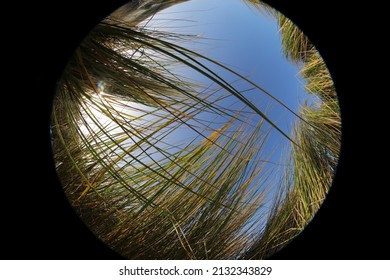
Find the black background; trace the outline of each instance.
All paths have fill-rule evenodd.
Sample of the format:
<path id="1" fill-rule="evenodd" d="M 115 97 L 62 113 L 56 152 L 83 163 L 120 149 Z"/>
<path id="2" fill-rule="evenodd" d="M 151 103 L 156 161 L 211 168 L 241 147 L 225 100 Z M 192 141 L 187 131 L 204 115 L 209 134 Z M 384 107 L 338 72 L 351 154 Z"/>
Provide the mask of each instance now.
<path id="1" fill-rule="evenodd" d="M 88 231 L 70 207 L 63 193 L 55 172 L 50 148 L 49 127 L 51 100 L 59 77 L 73 51 L 90 29 L 105 16 L 127 1 L 113 0 L 102 1 L 84 0 L 35 1 L 16 2 L 4 8 L 1 33 L 3 49 L 2 64 L 6 74 L 1 87 L 2 121 L 2 141 L 3 145 L 0 192 L 1 205 L 0 238 L 1 245 L 0 259 L 122 259 L 119 255 L 109 249 Z M 385 192 L 389 186 L 380 179 L 385 172 L 380 159 L 388 149 L 384 143 L 389 140 L 383 135 L 383 129 L 376 129 L 377 122 L 382 119 L 374 108 L 381 102 L 383 94 L 370 79 L 371 69 L 366 63 L 372 60 L 380 45 L 374 41 L 365 23 L 370 12 L 370 5 L 361 6 L 357 3 L 341 6 L 339 1 L 267 1 L 293 20 L 306 34 L 317 47 L 326 62 L 335 82 L 342 110 L 343 132 L 342 150 L 338 171 L 329 195 L 315 218 L 297 238 L 271 259 L 389 259 L 388 231 L 385 227 L 387 215 Z"/>

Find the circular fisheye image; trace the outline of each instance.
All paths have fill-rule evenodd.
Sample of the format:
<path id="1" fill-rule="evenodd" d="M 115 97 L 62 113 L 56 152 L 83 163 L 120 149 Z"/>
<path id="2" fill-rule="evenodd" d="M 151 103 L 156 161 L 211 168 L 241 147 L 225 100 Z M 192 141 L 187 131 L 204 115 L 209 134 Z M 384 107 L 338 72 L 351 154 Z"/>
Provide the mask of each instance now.
<path id="1" fill-rule="evenodd" d="M 261 259 L 268 258 L 285 246 L 305 228 L 321 206 L 330 188 L 336 169 L 340 150 L 341 124 L 339 105 L 333 81 L 318 51 L 302 31 L 287 18 L 260 0 L 133 0 L 102 20 L 84 39 L 75 51 L 63 72 L 54 97 L 51 124 L 52 149 L 57 173 L 70 204 L 89 230 L 114 251 L 127 259 Z"/>

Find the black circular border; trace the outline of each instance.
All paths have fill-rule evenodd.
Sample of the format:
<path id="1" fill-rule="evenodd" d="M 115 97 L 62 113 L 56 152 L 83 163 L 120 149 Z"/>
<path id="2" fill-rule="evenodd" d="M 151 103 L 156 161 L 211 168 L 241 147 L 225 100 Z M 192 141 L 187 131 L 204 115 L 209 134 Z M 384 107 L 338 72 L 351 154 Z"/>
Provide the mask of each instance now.
<path id="1" fill-rule="evenodd" d="M 127 1 L 117 0 L 103 1 L 81 0 L 67 0 L 48 3 L 44 1 L 17 2 L 18 7 L 13 8 L 14 18 L 21 21 L 17 24 L 13 21 L 7 22 L 9 44 L 15 53 L 16 59 L 5 57 L 10 66 L 7 70 L 10 75 L 7 85 L 4 104 L 11 104 L 15 113 L 8 114 L 3 128 L 6 132 L 3 161 L 2 208 L 4 225 L 0 231 L 0 239 L 3 244 L 0 253 L 0 259 L 123 259 L 119 255 L 109 249 L 90 232 L 72 210 L 64 195 L 55 172 L 50 145 L 49 128 L 52 96 L 59 78 L 71 54 L 91 28 L 105 16 Z M 270 259 L 387 259 L 389 246 L 382 226 L 385 216 L 376 207 L 382 192 L 383 184 L 378 177 L 380 164 L 371 157 L 372 150 L 376 148 L 368 130 L 368 136 L 361 133 L 361 119 L 371 112 L 369 108 L 362 112 L 362 98 L 367 93 L 363 88 L 369 76 L 362 75 L 355 63 L 358 52 L 360 60 L 368 59 L 365 53 L 374 52 L 374 48 L 356 51 L 361 45 L 361 38 L 354 30 L 361 17 L 359 13 L 354 13 L 354 8 L 343 6 L 337 0 L 319 1 L 287 1 L 265 0 L 294 21 L 314 43 L 324 59 L 333 77 L 339 97 L 342 114 L 342 151 L 336 176 L 330 192 L 323 205 L 313 220 L 299 236 Z"/>

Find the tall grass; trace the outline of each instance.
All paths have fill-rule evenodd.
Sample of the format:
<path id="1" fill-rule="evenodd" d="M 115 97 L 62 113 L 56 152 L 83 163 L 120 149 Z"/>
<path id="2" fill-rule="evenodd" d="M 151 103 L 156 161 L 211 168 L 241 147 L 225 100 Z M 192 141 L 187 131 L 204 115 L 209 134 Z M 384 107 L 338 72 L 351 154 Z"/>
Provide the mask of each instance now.
<path id="1" fill-rule="evenodd" d="M 280 248 L 300 232 L 318 209 L 328 190 L 336 167 L 340 140 L 340 122 L 338 106 L 333 84 L 322 60 L 305 36 L 288 20 L 278 15 L 285 54 L 295 62 L 303 62 L 302 76 L 307 80 L 306 90 L 321 97 L 321 102 L 314 107 L 304 106 L 298 116 L 269 93 L 240 74 L 209 58 L 181 46 L 181 42 L 195 39 L 194 37 L 153 30 L 113 17 L 107 19 L 94 28 L 75 52 L 60 80 L 53 106 L 53 150 L 58 174 L 71 204 L 86 224 L 96 235 L 117 252 L 129 259 L 220 259 L 265 258 Z M 267 194 L 271 187 L 269 178 L 272 174 L 265 166 L 269 158 L 264 149 L 271 129 L 275 130 L 291 143 L 290 157 L 284 177 L 274 180 L 280 189 L 268 217 L 261 217 Z M 268 116 L 266 112 L 256 107 L 244 94 L 248 91 L 268 95 L 278 104 L 296 116 L 297 123 L 293 135 L 281 129 Z M 183 66 L 209 80 L 208 85 L 191 80 L 174 71 L 176 66 Z M 233 82 L 218 74 L 226 71 L 236 76 L 237 81 Z M 261 225 L 262 218 L 267 220 L 265 226 Z"/>

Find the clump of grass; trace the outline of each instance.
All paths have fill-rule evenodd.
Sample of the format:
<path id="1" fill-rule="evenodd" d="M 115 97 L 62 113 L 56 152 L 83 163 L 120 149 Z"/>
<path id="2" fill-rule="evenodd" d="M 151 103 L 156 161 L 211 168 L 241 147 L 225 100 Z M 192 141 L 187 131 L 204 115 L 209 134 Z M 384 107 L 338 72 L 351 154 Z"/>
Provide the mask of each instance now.
<path id="1" fill-rule="evenodd" d="M 310 222 L 321 205 L 331 185 L 336 169 L 340 151 L 341 133 L 341 124 L 340 111 L 335 88 L 331 77 L 322 58 L 314 46 L 298 27 L 287 18 L 259 0 L 247 0 L 259 8 L 263 8 L 276 17 L 279 24 L 282 42 L 282 48 L 285 56 L 293 62 L 303 66 L 300 73 L 306 82 L 305 90 L 319 98 L 319 102 L 313 105 L 303 105 L 300 113 L 301 119 L 297 119 L 292 138 L 297 145 L 292 145 L 290 150 L 288 167 L 280 182 L 279 193 L 276 197 L 265 227 L 253 246 L 247 253 L 244 258 L 266 258 L 279 250 L 303 230 L 306 225 Z"/>
<path id="2" fill-rule="evenodd" d="M 246 257 L 255 258 L 266 258 L 279 250 L 301 232 L 312 219 L 324 200 L 330 188 L 336 170 L 340 146 L 341 127 L 338 104 L 337 100 L 331 99 L 326 102 L 319 103 L 313 108 L 304 106 L 301 114 L 307 122 L 297 122 L 293 138 L 298 145 L 292 146 L 289 158 L 290 162 L 281 182 L 279 195 L 277 196 L 263 232 L 252 249 L 247 253 Z"/>
<path id="3" fill-rule="evenodd" d="M 278 12 L 277 17 L 278 24 L 279 24 L 283 50 L 287 58 L 294 62 L 306 62 L 310 54 L 309 53 L 314 47 L 305 34 L 290 20 L 286 17 Z"/>
<path id="4" fill-rule="evenodd" d="M 307 60 L 304 65 L 300 73 L 306 82 L 305 89 L 308 93 L 314 94 L 321 98 L 325 102 L 332 101 L 337 98 L 335 87 L 329 72 L 323 60 L 318 52 L 314 48 L 310 50 L 307 56 Z"/>

